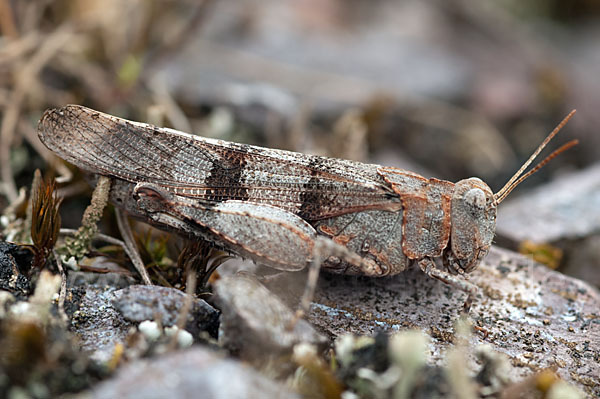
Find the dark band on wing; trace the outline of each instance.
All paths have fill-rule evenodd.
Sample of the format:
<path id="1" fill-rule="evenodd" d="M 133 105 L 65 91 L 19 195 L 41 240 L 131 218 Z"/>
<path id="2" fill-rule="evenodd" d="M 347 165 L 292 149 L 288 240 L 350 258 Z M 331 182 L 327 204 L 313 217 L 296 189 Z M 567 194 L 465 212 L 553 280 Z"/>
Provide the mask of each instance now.
<path id="1" fill-rule="evenodd" d="M 206 193 L 206 199 L 212 202 L 221 202 L 229 200 L 237 200 L 244 201 L 249 199 L 248 191 L 247 187 L 243 184 L 243 172 L 246 165 L 246 161 L 248 149 L 242 145 L 235 151 L 222 150 L 219 162 L 214 162 L 205 182 L 207 188 Z"/>
<path id="2" fill-rule="evenodd" d="M 327 191 L 324 189 L 322 181 L 319 177 L 321 175 L 320 170 L 323 166 L 324 159 L 316 156 L 310 160 L 308 169 L 311 170 L 311 178 L 304 184 L 303 189 L 299 196 L 301 205 L 297 213 L 300 217 L 306 220 L 313 220 L 320 217 L 319 216 L 323 213 L 324 209 L 330 206 L 332 201 L 326 194 Z"/>
<path id="3" fill-rule="evenodd" d="M 390 209 L 395 211 L 400 202 L 397 196 L 374 170 L 372 165 L 352 165 L 345 161 L 211 140 L 176 134 L 168 130 L 124 120 L 79 106 L 67 106 L 60 109 L 47 111 L 40 122 L 39 135 L 44 144 L 63 158 L 87 171 L 110 176 L 131 182 L 146 182 L 156 184 L 175 194 L 214 204 L 229 200 L 249 201 L 274 206 L 294 213 L 309 221 L 317 220 L 369 209 Z"/>

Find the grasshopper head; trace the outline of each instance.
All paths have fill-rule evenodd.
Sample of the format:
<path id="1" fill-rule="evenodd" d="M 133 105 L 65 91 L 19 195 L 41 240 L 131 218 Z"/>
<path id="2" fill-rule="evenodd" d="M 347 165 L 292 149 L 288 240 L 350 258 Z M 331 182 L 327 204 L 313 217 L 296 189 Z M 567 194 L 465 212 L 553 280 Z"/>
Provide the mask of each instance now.
<path id="1" fill-rule="evenodd" d="M 443 262 L 450 272 L 469 272 L 473 270 L 487 253 L 491 245 L 495 232 L 497 203 L 494 194 L 488 185 L 478 178 L 469 178 L 458 182 L 455 185 L 451 203 L 451 223 L 450 246 L 444 251 Z"/>
<path id="2" fill-rule="evenodd" d="M 443 262 L 446 268 L 452 273 L 462 273 L 474 270 L 489 250 L 495 233 L 497 206 L 506 198 L 509 193 L 523 181 L 536 172 L 557 155 L 577 144 L 578 140 L 571 140 L 553 152 L 529 171 L 524 173 L 527 168 L 550 141 L 570 119 L 575 114 L 574 109 L 545 139 L 531 156 L 498 192 L 494 194 L 488 185 L 478 178 L 471 178 L 459 181 L 455 185 L 451 203 L 451 223 L 450 244 L 443 253 Z"/>

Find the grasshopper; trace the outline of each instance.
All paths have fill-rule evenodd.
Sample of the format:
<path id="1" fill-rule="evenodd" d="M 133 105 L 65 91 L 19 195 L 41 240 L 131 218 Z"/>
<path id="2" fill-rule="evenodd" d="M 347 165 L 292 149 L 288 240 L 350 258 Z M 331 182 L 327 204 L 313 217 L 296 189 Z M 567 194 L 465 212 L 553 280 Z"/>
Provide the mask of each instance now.
<path id="1" fill-rule="evenodd" d="M 527 173 L 522 173 L 573 115 L 574 110 L 562 121 L 499 192 L 495 193 L 481 179 L 473 177 L 454 183 L 434 178 L 425 178 L 415 173 L 397 168 L 304 154 L 200 137 L 174 130 L 126 120 L 76 105 L 69 105 L 62 108 L 47 110 L 39 121 L 38 132 L 40 140 L 60 157 L 86 171 L 112 178 L 111 201 L 134 217 L 163 229 L 208 241 L 216 246 L 279 270 L 298 271 L 312 262 L 333 273 L 380 277 L 398 274 L 415 264 L 427 275 L 468 293 L 464 307 L 468 310 L 478 288 L 459 276 L 473 271 L 488 252 L 494 236 L 497 207 L 515 187 L 554 157 L 577 143 L 575 139 L 559 148 Z"/>

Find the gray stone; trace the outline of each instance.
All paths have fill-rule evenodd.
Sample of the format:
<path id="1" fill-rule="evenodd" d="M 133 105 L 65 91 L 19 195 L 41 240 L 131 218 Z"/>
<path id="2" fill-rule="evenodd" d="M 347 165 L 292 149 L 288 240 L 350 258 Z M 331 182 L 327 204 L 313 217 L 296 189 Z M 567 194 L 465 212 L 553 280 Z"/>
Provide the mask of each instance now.
<path id="1" fill-rule="evenodd" d="M 269 356 L 277 356 L 285 352 L 289 353 L 295 344 L 302 342 L 317 344 L 324 344 L 327 340 L 314 330 L 312 326 L 304 320 L 299 319 L 292 329 L 289 328 L 294 319 L 294 312 L 283 302 L 266 288 L 252 275 L 245 273 L 240 273 L 218 280 L 215 290 L 216 296 L 215 300 L 221 309 L 222 313 L 220 332 L 220 341 L 228 348 L 248 360 L 263 359 Z"/>
<path id="2" fill-rule="evenodd" d="M 549 183 L 515 198 L 511 198 L 499 206 L 497 228 L 498 240 L 502 245 L 516 249 L 522 241 L 529 240 L 536 244 L 547 243 L 561 250 L 563 255 L 560 270 L 564 273 L 583 280 L 600 287 L 600 274 L 597 269 L 600 261 L 600 163 L 584 170 L 564 175 Z"/>
<path id="3" fill-rule="evenodd" d="M 139 322 L 147 320 L 155 320 L 159 319 L 163 326 L 172 326 L 176 324 L 185 301 L 185 294 L 177 289 L 165 287 L 142 285 L 134 285 L 114 292 L 113 306 L 122 314 L 124 318 L 132 322 Z M 198 336 L 201 331 L 206 331 L 216 338 L 219 312 L 203 300 L 194 298 L 184 328 L 194 336 Z"/>
<path id="4" fill-rule="evenodd" d="M 517 381 L 544 368 L 555 368 L 560 376 L 591 395 L 600 395 L 600 307 L 600 294 L 597 289 L 583 282 L 553 271 L 513 252 L 492 247 L 491 252 L 469 279 L 480 288 L 480 294 L 469 314 L 470 318 L 480 330 L 471 335 L 469 347 L 474 348 L 480 344 L 489 343 L 493 349 L 508 355 L 513 366 L 511 378 Z M 409 329 L 419 329 L 432 336 L 431 357 L 433 363 L 442 364 L 446 351 L 453 346 L 455 324 L 460 315 L 466 294 L 424 275 L 420 270 L 412 269 L 394 277 L 377 279 L 326 275 L 321 276 L 308 320 L 320 330 L 333 338 L 344 334 L 371 335 L 378 331 L 394 332 Z M 478 362 L 471 352 L 469 370 L 476 370 Z"/>
<path id="5" fill-rule="evenodd" d="M 112 272 L 104 273 L 88 272 L 73 270 L 68 272 L 67 281 L 67 285 L 70 287 L 84 287 L 90 285 L 95 285 L 100 287 L 107 286 L 112 287 L 116 289 L 123 288 L 136 283 L 133 277 L 125 275 L 121 273 Z"/>
<path id="6" fill-rule="evenodd" d="M 508 200 L 498 207 L 497 234 L 518 242 L 528 239 L 540 243 L 547 243 L 565 239 L 572 240 L 600 233 L 600 163 L 584 170 L 564 175 L 547 184 Z"/>
<path id="7" fill-rule="evenodd" d="M 600 233 L 583 239 L 568 243 L 565 246 L 567 253 L 564 266 L 560 270 L 565 274 L 576 277 L 597 287 L 600 287 Z"/>
<path id="8" fill-rule="evenodd" d="M 5 290 L 12 293 L 16 297 L 22 299 L 26 298 L 31 292 L 31 284 L 28 277 L 23 273 L 30 268 L 33 257 L 32 252 L 18 245 L 0 240 L 0 290 Z"/>
<path id="9" fill-rule="evenodd" d="M 225 399 L 248 398 L 299 398 L 299 396 L 278 383 L 270 380 L 238 362 L 224 358 L 211 350 L 198 346 L 187 350 L 170 353 L 158 358 L 138 360 L 121 368 L 115 377 L 97 385 L 92 392 L 81 396 L 97 399 L 130 398 L 160 399 L 167 398 L 173 399 L 186 398 L 221 398 Z"/>
<path id="10" fill-rule="evenodd" d="M 130 328 L 133 327 L 133 323 L 125 320 L 119 312 L 113 307 L 112 302 L 114 298 L 114 289 L 109 287 L 105 288 L 94 286 L 87 286 L 82 297 L 77 310 L 71 316 L 71 331 L 78 336 L 81 348 L 89 353 L 91 358 L 100 363 L 108 362 L 112 358 L 114 351 L 116 345 L 124 342 Z"/>

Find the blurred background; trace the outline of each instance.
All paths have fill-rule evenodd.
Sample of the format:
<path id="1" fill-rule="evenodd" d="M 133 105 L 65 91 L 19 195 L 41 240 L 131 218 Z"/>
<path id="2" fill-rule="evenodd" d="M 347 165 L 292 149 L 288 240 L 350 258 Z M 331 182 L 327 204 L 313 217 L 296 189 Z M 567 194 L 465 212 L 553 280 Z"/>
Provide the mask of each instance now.
<path id="1" fill-rule="evenodd" d="M 497 191 L 551 130 L 572 108 L 579 110 L 553 147 L 576 137 L 583 143 L 557 158 L 525 184 L 531 186 L 554 179 L 561 174 L 589 168 L 600 159 L 600 136 L 595 132 L 600 123 L 600 3 L 590 0 L 563 1 L 555 0 L 482 2 L 474 0 L 293 0 L 207 0 L 203 1 L 137 0 L 0 0 L 0 161 L 1 167 L 0 210 L 19 200 L 19 190 L 30 185 L 34 169 L 55 169 L 58 175 L 76 173 L 50 154 L 37 139 L 36 125 L 44 109 L 74 102 L 122 117 L 229 140 L 402 167 L 429 176 L 455 181 L 477 175 Z M 85 193 L 88 187 L 77 178 L 60 188 L 67 199 Z M 64 226 L 76 227 L 81 215 L 66 200 Z M 590 231 L 568 240 L 577 242 L 598 232 L 599 221 Z M 554 245 L 568 249 L 553 238 Z M 590 263 L 597 269 L 597 258 Z M 514 247 L 523 239 L 515 238 Z"/>

